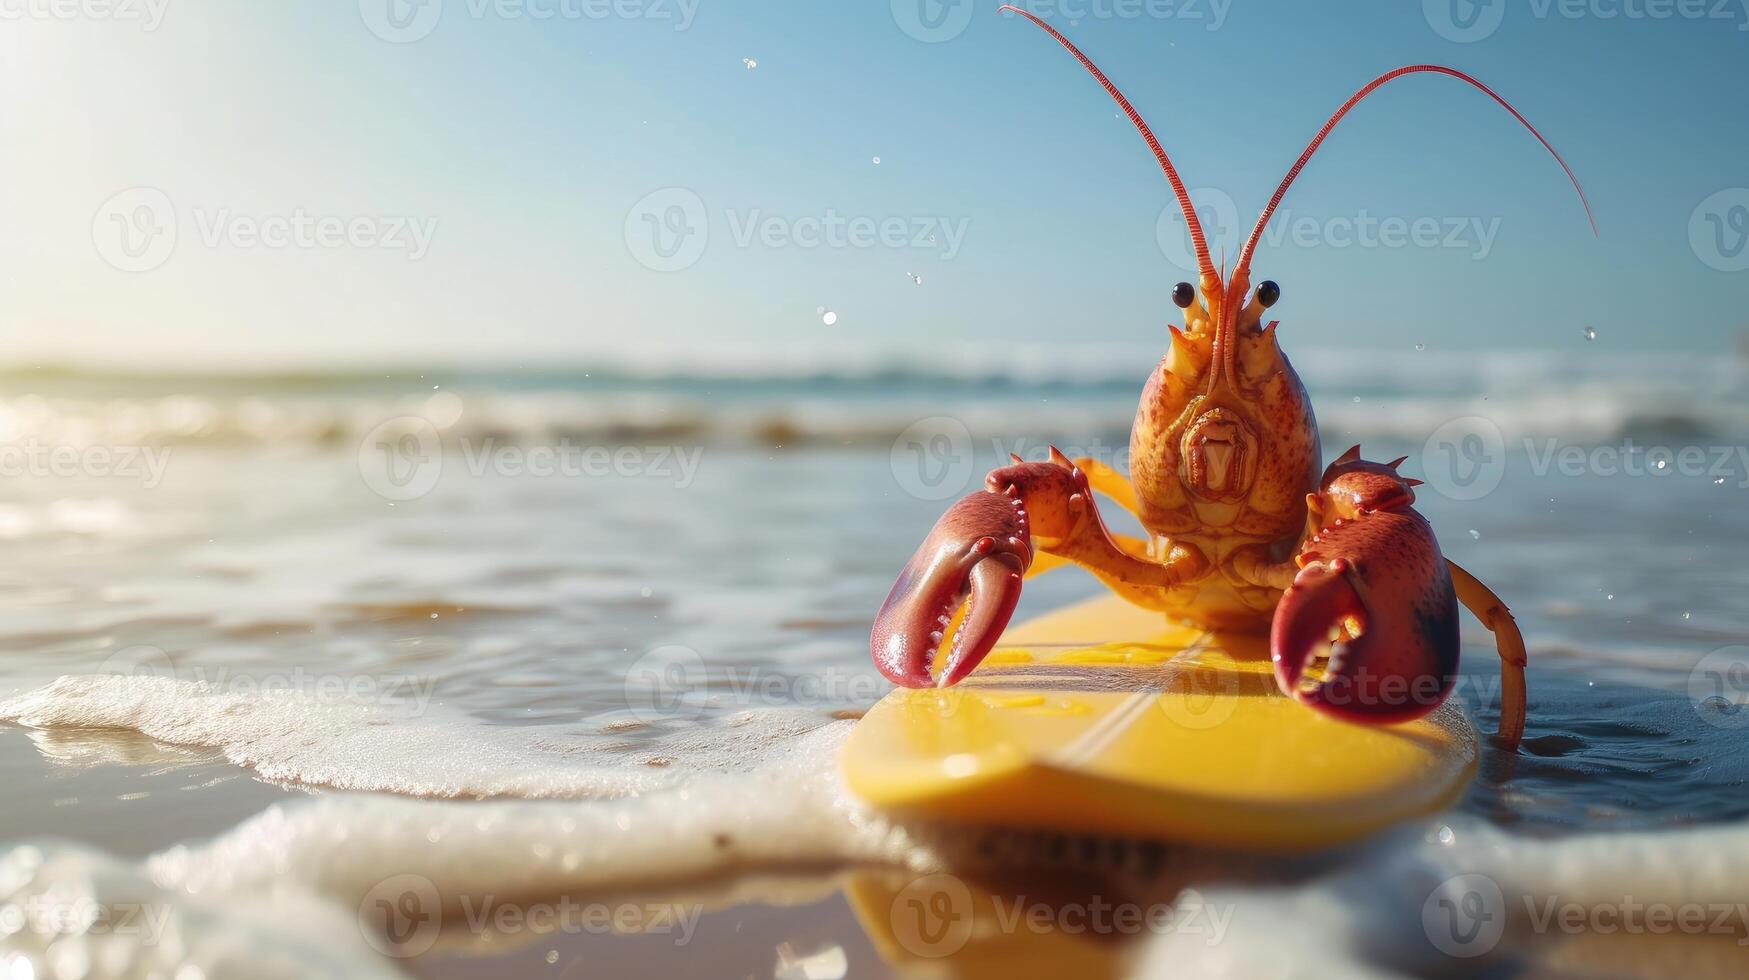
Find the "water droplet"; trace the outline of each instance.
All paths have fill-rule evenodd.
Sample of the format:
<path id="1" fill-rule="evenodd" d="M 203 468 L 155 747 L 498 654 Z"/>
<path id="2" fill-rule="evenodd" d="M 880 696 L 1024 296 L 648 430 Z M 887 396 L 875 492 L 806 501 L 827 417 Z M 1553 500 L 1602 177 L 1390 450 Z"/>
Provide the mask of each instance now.
<path id="1" fill-rule="evenodd" d="M 1722 485 L 1725 481 L 1724 477 L 1719 477 L 1713 481 L 1715 485 Z"/>
<path id="2" fill-rule="evenodd" d="M 1596 330 L 1591 326 L 1587 326 L 1583 328 L 1585 337 L 1588 341 L 1594 341 L 1596 338 Z"/>
<path id="3" fill-rule="evenodd" d="M 1441 825 L 1437 833 L 1437 838 L 1440 843 L 1446 845 L 1451 845 L 1455 840 L 1455 832 L 1448 826 Z"/>
<path id="4" fill-rule="evenodd" d="M 1413 348 L 1417 351 L 1424 351 L 1426 347 L 1425 343 L 1416 343 Z"/>
<path id="5" fill-rule="evenodd" d="M 746 69 L 751 70 L 757 68 L 758 63 L 755 59 L 749 58 L 743 58 L 742 60 Z"/>
<path id="6" fill-rule="evenodd" d="M 1663 459 L 1659 459 L 1654 462 L 1655 469 L 1664 470 L 1667 466 L 1667 460 Z"/>
<path id="7" fill-rule="evenodd" d="M 653 594 L 653 589 L 647 586 L 640 589 L 640 595 L 644 598 L 650 598 Z"/>
<path id="8" fill-rule="evenodd" d="M 822 316 L 823 323 L 828 326 L 834 325 L 838 319 L 837 314 L 833 311 L 827 310 Z"/>
<path id="9" fill-rule="evenodd" d="M 1685 611 L 1683 614 L 1683 620 L 1690 620 L 1692 615 L 1691 611 Z"/>
<path id="10" fill-rule="evenodd" d="M 877 155 L 872 157 L 872 163 L 878 166 L 881 162 L 881 157 Z"/>
<path id="11" fill-rule="evenodd" d="M 557 964 L 559 957 L 559 952 L 555 948 L 547 952 L 545 959 L 548 964 Z"/>
<path id="12" fill-rule="evenodd" d="M 820 306 L 816 306 L 816 315 L 822 315 L 826 312 L 826 308 L 822 305 Z"/>
<path id="13" fill-rule="evenodd" d="M 1609 593 L 1611 594 L 1606 594 L 1606 600 L 1613 601 L 1614 597 L 1614 593 Z"/>
<path id="14" fill-rule="evenodd" d="M 1468 533 L 1471 538 L 1475 540 L 1479 540 L 1481 536 L 1479 530 L 1473 528 L 1468 530 Z"/>
<path id="15" fill-rule="evenodd" d="M 922 281 L 920 274 L 909 272 L 906 273 L 907 278 L 915 284 L 920 286 Z"/>

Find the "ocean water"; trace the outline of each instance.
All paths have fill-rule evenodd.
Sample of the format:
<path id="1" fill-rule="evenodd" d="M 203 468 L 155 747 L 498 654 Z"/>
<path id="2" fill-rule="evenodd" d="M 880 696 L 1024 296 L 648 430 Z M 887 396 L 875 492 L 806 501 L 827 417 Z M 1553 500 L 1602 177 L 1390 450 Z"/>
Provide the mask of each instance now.
<path id="1" fill-rule="evenodd" d="M 946 505 L 1010 451 L 1037 458 L 1052 443 L 1123 466 L 1136 392 L 1155 355 L 1144 349 L 942 351 L 929 361 L 861 350 L 673 350 L 558 369 L 214 374 L 15 370 L 0 380 L 0 535 L 9 556 L 0 580 L 0 966 L 0 976 L 582 975 L 880 976 L 948 965 L 867 927 L 868 910 L 942 874 L 980 896 L 1032 896 L 1059 910 L 1098 895 L 1176 911 L 1175 923 L 1084 946 L 1056 926 L 1023 954 L 1088 972 L 1251 976 L 1296 973 L 1738 975 L 1749 965 L 1749 711 L 1749 561 L 1749 363 L 1728 357 L 1622 354 L 1581 340 L 1556 352 L 1292 351 L 1318 408 L 1327 458 L 1358 441 L 1373 459 L 1402 456 L 1446 550 L 1511 603 L 1531 647 L 1529 730 L 1519 753 L 1486 748 L 1478 780 L 1454 810 L 1337 852 L 1290 861 L 1177 847 L 895 823 L 862 808 L 836 782 L 833 755 L 856 717 L 888 689 L 866 657 L 867 626 L 898 569 Z M 599 929 L 479 924 L 486 899 L 518 910 L 599 904 L 627 918 Z M 1098 591 L 1072 568 L 1029 582 L 1021 617 Z M 1491 942 L 1465 945 L 1435 927 L 1477 895 Z M 392 918 L 408 889 L 428 889 L 443 913 L 408 938 Z M 1484 693 L 1495 670 L 1488 634 L 1466 619 L 1465 669 Z M 1651 928 L 1623 907 L 1694 909 L 1705 927 Z M 137 909 L 138 922 L 89 921 L 92 910 Z M 1471 694 L 1478 726 L 1492 728 L 1493 704 Z"/>

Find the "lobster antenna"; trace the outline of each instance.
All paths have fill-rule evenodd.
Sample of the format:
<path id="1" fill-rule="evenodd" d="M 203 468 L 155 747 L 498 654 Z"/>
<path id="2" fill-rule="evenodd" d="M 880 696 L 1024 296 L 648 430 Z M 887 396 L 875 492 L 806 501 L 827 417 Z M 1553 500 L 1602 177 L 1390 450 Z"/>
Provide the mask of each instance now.
<path id="1" fill-rule="evenodd" d="M 1145 122 L 1127 99 L 1094 63 L 1063 35 L 1040 18 L 1028 11 L 1005 3 L 997 10 L 1019 14 L 1047 33 L 1062 45 L 1099 83 L 1115 101 L 1142 136 L 1157 160 L 1173 190 L 1185 219 L 1201 274 L 1205 281 L 1215 276 L 1206 239 L 1184 186 L 1175 168 L 1159 142 Z"/>
<path id="2" fill-rule="evenodd" d="M 1255 227 L 1241 249 L 1231 284 L 1245 282 L 1253 252 L 1268 221 L 1289 187 L 1332 129 L 1351 109 L 1375 90 L 1395 78 L 1414 73 L 1436 73 L 1456 78 L 1480 90 L 1507 111 L 1537 139 L 1562 168 L 1578 195 L 1594 235 L 1597 231 L 1594 215 L 1574 173 L 1558 152 L 1527 119 L 1503 98 L 1486 85 L 1468 74 L 1445 66 L 1424 64 L 1400 67 L 1377 77 L 1353 94 L 1322 126 L 1290 169 L 1263 210 Z M 1228 297 L 1227 309 L 1237 312 L 1234 304 L 1244 297 Z"/>

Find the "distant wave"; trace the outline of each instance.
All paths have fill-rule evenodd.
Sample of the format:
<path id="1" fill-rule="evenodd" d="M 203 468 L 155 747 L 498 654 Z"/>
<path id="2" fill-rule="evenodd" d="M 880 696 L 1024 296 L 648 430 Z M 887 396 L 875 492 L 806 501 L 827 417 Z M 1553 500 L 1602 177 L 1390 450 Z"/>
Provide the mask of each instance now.
<path id="1" fill-rule="evenodd" d="M 352 447 L 388 419 L 427 418 L 445 441 L 523 444 L 568 440 L 593 445 L 666 443 L 782 446 L 887 444 L 920 418 L 957 417 L 974 437 L 1125 441 L 1138 392 L 1160 351 L 1136 346 L 985 346 L 902 352 L 826 347 L 722 347 L 612 355 L 529 369 L 338 369 L 238 372 L 37 367 L 0 370 L 0 444 Z M 1332 438 L 1419 441 L 1453 418 L 1476 415 L 1492 420 L 1507 438 L 1544 435 L 1579 442 L 1635 438 L 1726 439 L 1749 431 L 1749 361 L 1704 355 L 1599 352 L 1587 346 L 1570 351 L 1307 351 L 1293 353 L 1323 426 Z"/>

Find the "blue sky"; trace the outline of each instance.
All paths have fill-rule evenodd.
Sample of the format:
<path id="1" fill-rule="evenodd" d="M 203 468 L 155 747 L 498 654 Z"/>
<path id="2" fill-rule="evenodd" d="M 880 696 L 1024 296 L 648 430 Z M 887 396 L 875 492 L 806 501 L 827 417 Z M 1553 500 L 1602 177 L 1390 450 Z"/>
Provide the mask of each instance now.
<path id="1" fill-rule="evenodd" d="M 1157 233 L 1170 193 L 1142 143 L 1092 81 L 1045 35 L 990 3 L 942 7 L 934 1 L 428 0 L 387 20 L 384 0 L 323 4 L 203 4 L 133 0 L 118 13 L 61 17 L 43 0 L 7 0 L 0 8 L 0 140 L 0 361 L 48 357 L 163 362 L 470 361 L 517 365 L 631 346 L 832 342 L 925 348 L 937 342 L 1163 342 L 1177 269 Z M 1282 283 L 1283 338 L 1292 346 L 1581 348 L 1587 324 L 1611 347 L 1726 350 L 1749 317 L 1749 180 L 1749 14 L 1738 0 L 1510 0 L 1377 4 L 1064 0 L 1032 5 L 1094 57 L 1151 122 L 1190 186 L 1230 203 L 1242 233 L 1315 127 L 1360 83 L 1397 64 L 1431 61 L 1468 70 L 1512 100 L 1565 154 L 1591 197 L 1601 235 L 1594 240 L 1558 166 L 1495 105 L 1452 79 L 1418 75 L 1392 83 L 1348 117 L 1288 195 L 1253 273 Z M 1351 239 L 1386 218 L 1423 228 L 1419 244 Z"/>

